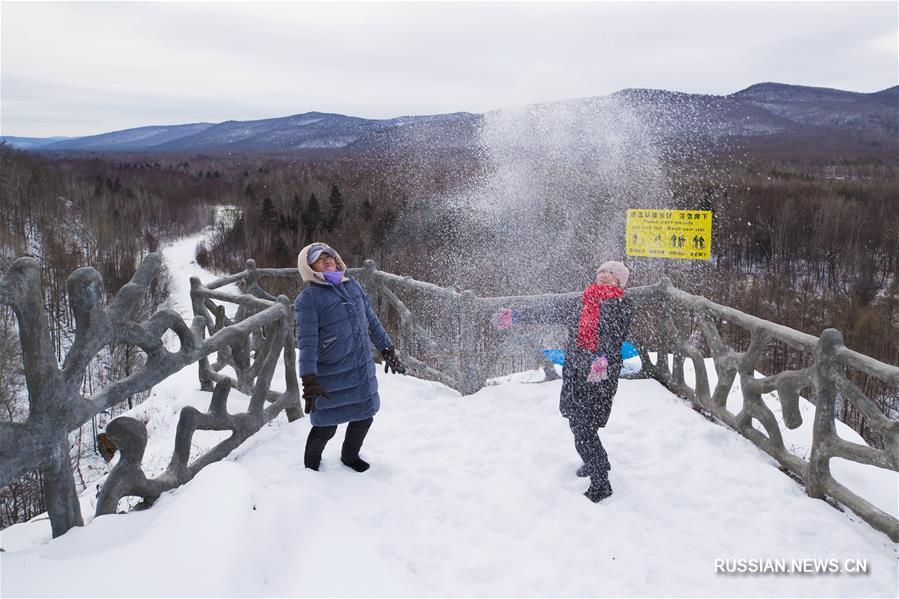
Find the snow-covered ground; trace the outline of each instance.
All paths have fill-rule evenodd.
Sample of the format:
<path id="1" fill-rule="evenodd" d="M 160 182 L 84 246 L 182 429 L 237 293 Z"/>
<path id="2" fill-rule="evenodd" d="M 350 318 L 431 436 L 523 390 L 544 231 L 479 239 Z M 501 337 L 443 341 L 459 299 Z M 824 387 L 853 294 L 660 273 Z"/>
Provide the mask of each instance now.
<path id="1" fill-rule="evenodd" d="M 202 282 L 207 283 L 220 277 L 205 270 L 197 264 L 194 257 L 197 245 L 201 240 L 206 240 L 212 231 L 208 229 L 201 236 L 182 238 L 162 248 L 162 252 L 171 278 L 172 286 L 172 295 L 169 301 L 169 308 L 177 311 L 186 322 L 190 323 L 193 317 L 189 293 L 191 277 L 199 277 Z M 239 293 L 237 286 L 232 284 L 219 289 L 231 293 Z M 230 316 L 237 310 L 230 305 L 226 303 L 226 311 Z"/>
<path id="2" fill-rule="evenodd" d="M 512 375 L 467 398 L 437 383 L 378 372 L 383 405 L 362 451 L 372 470 L 358 475 L 338 462 L 342 429 L 327 448 L 320 473 L 304 469 L 301 460 L 309 419 L 288 423 L 282 414 L 222 462 L 207 467 L 190 483 L 161 497 L 152 510 L 94 518 L 91 493 L 83 497 L 86 525 L 53 540 L 46 519 L 18 525 L 0 532 L 0 596 L 103 596 L 468 595 L 810 596 L 895 597 L 897 593 L 897 545 L 853 515 L 811 498 L 766 455 L 733 431 L 708 421 L 654 381 L 622 381 L 608 428 L 600 434 L 612 460 L 613 498 L 596 505 L 581 496 L 588 483 L 573 474 L 579 463 L 566 422 L 557 412 L 560 381 L 534 383 L 540 372 Z M 150 476 L 162 470 L 171 455 L 178 412 L 184 404 L 206 409 L 210 394 L 199 391 L 195 367 L 190 367 L 161 383 L 133 415 L 147 420 L 151 438 L 143 465 Z M 867 574 L 716 574 L 715 560 L 804 559 L 867 560 Z M 879 505 L 896 513 L 897 475 L 835 459 L 836 475 Z M 186 291 L 195 238 L 165 249 L 182 307 L 189 306 Z M 203 431 L 195 437 L 196 450 L 213 445 L 219 437 Z M 229 400 L 229 411 L 244 410 L 248 399 L 234 390 Z M 789 440 L 801 450 L 801 429 Z M 278 370 L 274 385 L 283 387 L 283 371 Z"/>

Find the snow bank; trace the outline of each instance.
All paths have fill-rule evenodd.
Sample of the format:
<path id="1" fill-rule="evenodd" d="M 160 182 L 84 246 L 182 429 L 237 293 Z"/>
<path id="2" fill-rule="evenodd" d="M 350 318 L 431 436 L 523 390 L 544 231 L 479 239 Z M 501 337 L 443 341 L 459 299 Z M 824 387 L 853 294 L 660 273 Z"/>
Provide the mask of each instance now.
<path id="1" fill-rule="evenodd" d="M 835 458 L 830 461 L 831 472 L 835 479 L 874 505 L 890 514 L 899 514 L 899 475 L 894 472 L 873 466 L 845 460 L 840 458 Z M 776 392 L 762 394 L 763 401 L 776 417 L 787 450 L 802 459 L 808 460 L 811 448 L 816 407 L 804 397 L 799 397 L 799 409 L 802 419 L 802 424 L 794 430 L 788 429 L 784 422 L 781 403 Z M 742 409 L 743 401 L 739 377 L 737 377 L 727 399 L 726 409 L 735 415 Z M 836 432 L 842 439 L 862 445 L 867 445 L 861 435 L 838 419 L 835 423 Z M 689 386 L 695 388 L 695 372 L 692 360 L 687 360 L 684 365 L 685 381 Z M 706 359 L 705 364 L 709 377 L 710 388 L 715 389 L 718 379 L 712 359 Z M 753 426 L 764 433 L 764 428 L 753 419 Z M 756 378 L 762 378 L 763 374 L 756 372 Z M 669 367 L 672 360 L 669 354 Z"/>
<path id="2" fill-rule="evenodd" d="M 708 595 L 893 596 L 897 587 L 896 545 L 852 515 L 811 498 L 766 455 L 734 432 L 709 422 L 653 381 L 622 381 L 610 424 L 602 436 L 612 461 L 613 500 L 594 505 L 581 496 L 588 482 L 573 475 L 579 464 L 565 420 L 556 412 L 560 382 L 496 384 L 466 398 L 437 383 L 379 373 L 384 402 L 362 454 L 374 467 L 361 476 L 339 464 L 341 431 L 325 452 L 321 473 L 302 468 L 302 449 L 310 422 L 276 419 L 221 463 L 206 468 L 194 481 L 162 497 L 151 510 L 88 520 L 88 525 L 52 541 L 46 520 L 18 525 L 2 532 L 2 596 L 68 595 L 91 596 L 174 595 Z M 868 575 L 726 575 L 714 572 L 715 559 L 797 558 L 867 559 Z M 173 410 L 146 410 L 158 433 L 169 442 L 151 445 L 153 454 L 170 453 L 174 430 Z M 180 372 L 183 392 L 201 405 L 210 395 L 198 391 L 194 371 Z M 171 400 L 157 395 L 150 402 Z"/>

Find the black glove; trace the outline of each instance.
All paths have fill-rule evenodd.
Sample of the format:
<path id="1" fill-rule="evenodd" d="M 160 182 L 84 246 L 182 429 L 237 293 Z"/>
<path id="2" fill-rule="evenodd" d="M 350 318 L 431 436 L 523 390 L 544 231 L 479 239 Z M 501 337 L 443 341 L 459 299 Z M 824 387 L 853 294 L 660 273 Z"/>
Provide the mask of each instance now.
<path id="1" fill-rule="evenodd" d="M 385 367 L 384 369 L 385 373 L 389 373 L 392 368 L 394 373 L 405 374 L 406 370 L 396 354 L 393 347 L 388 347 L 381 351 L 381 354 L 384 360 Z"/>
<path id="2" fill-rule="evenodd" d="M 330 395 L 319 383 L 315 374 L 309 374 L 301 376 L 303 388 L 302 396 L 304 400 L 305 404 L 304 410 L 306 414 L 314 411 L 316 399 L 319 395 L 330 400 Z"/>

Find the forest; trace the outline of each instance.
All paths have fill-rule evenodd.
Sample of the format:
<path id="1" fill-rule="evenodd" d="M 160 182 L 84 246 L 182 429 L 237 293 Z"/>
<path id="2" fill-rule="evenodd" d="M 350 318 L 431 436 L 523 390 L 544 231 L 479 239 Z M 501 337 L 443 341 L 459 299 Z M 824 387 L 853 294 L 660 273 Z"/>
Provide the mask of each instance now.
<path id="1" fill-rule="evenodd" d="M 127 282 L 142 257 L 168 241 L 213 227 L 195 254 L 199 264 L 220 273 L 240 271 L 249 257 L 264 267 L 294 267 L 298 250 L 315 239 L 335 245 L 351 267 L 371 257 L 381 269 L 443 285 L 472 289 L 481 296 L 575 291 L 591 276 L 589 265 L 616 246 L 622 249 L 610 258 L 623 259 L 623 231 L 604 224 L 620 206 L 613 194 L 582 174 L 574 187 L 557 175 L 559 194 L 544 190 L 524 211 L 507 210 L 511 217 L 478 211 L 485 188 L 471 184 L 488 176 L 491 165 L 477 152 L 447 150 L 418 155 L 372 155 L 336 151 L 191 155 L 166 154 L 24 153 L 0 143 L 0 271 L 21 255 L 39 259 L 52 338 L 60 361 L 72 340 L 74 324 L 66 299 L 66 278 L 78 267 L 91 265 L 100 271 L 110 294 Z M 891 364 L 899 364 L 899 189 L 896 156 L 831 161 L 721 155 L 708 157 L 702 166 L 669 164 L 670 207 L 711 209 L 714 214 L 713 250 L 710 262 L 670 264 L 630 259 L 633 285 L 652 284 L 663 271 L 679 287 L 755 315 L 817 336 L 828 326 L 840 329 L 849 348 Z M 3 420 L 17 421 L 27 417 L 21 357 L 12 310 L 2 306 L 0 314 L 0 410 Z M 42 513 L 40 475 L 35 472 L 0 491 L 0 528 Z M 85 394 L 131 372 L 143 360 L 139 350 L 115 346 L 93 364 L 84 382 Z M 83 459 L 97 448 L 96 436 L 105 421 L 97 421 L 72 436 L 72 457 L 77 479 Z M 864 390 L 889 414 L 899 414 L 897 393 L 862 380 Z M 164 304 L 169 290 L 164 273 L 140 308 L 146 316 Z M 765 356 L 772 371 L 799 365 L 802 359 L 781 347 Z M 839 417 L 877 446 L 861 415 L 844 401 Z M 569 222 L 580 228 L 574 242 L 547 247 L 533 240 L 550 239 Z M 237 218 L 214 224 L 212 214 L 216 206 L 232 206 Z M 600 207 L 589 219 L 572 212 L 586 202 Z M 564 202 L 573 188 L 589 196 L 578 205 Z M 748 342 L 735 331 L 728 340 L 739 346 Z"/>

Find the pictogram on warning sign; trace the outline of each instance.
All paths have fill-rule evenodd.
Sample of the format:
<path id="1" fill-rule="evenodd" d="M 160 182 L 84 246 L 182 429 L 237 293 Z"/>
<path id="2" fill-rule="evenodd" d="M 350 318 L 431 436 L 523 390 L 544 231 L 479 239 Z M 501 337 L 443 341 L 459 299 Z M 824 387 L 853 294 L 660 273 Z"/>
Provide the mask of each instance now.
<path id="1" fill-rule="evenodd" d="M 626 221 L 626 252 L 628 256 L 678 259 L 709 260 L 711 255 L 712 211 L 692 210 L 628 209 Z"/>

